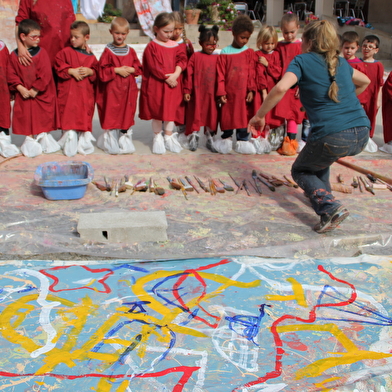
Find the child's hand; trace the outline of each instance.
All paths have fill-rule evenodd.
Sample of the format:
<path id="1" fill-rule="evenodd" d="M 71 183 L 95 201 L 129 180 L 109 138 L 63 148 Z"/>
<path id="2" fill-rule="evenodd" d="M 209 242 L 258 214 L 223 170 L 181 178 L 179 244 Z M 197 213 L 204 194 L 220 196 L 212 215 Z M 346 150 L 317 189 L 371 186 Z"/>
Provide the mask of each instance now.
<path id="1" fill-rule="evenodd" d="M 29 91 L 29 94 L 31 98 L 35 98 L 38 95 L 39 91 L 33 88 L 32 87 Z"/>
<path id="2" fill-rule="evenodd" d="M 191 98 L 191 95 L 189 94 L 184 94 L 184 100 L 185 102 L 189 102 Z"/>
<path id="3" fill-rule="evenodd" d="M 79 68 L 69 68 L 68 70 L 68 74 L 75 78 L 77 81 L 81 81 L 83 80 L 83 76 L 79 73 Z"/>
<path id="4" fill-rule="evenodd" d="M 268 62 L 266 58 L 261 56 L 259 58 L 259 63 L 265 66 L 266 67 L 268 67 Z"/>
<path id="5" fill-rule="evenodd" d="M 165 75 L 169 77 L 164 81 L 172 88 L 176 87 L 178 83 L 177 84 L 177 80 L 178 76 L 174 74 L 167 74 Z"/>
<path id="6" fill-rule="evenodd" d="M 299 98 L 300 93 L 298 87 L 295 92 L 294 96 L 296 99 L 300 99 Z"/>
<path id="7" fill-rule="evenodd" d="M 18 85 L 16 88 L 17 90 L 21 95 L 24 99 L 26 99 L 30 98 L 30 93 L 28 89 L 21 85 Z"/>
<path id="8" fill-rule="evenodd" d="M 91 76 L 95 73 L 94 72 L 91 68 L 85 67 L 79 67 L 78 70 L 79 70 L 79 74 L 84 78 L 90 76 Z"/>
<path id="9" fill-rule="evenodd" d="M 114 68 L 114 72 L 119 75 L 123 77 L 124 78 L 128 77 L 131 73 L 128 69 L 125 68 L 131 68 L 129 67 L 124 66 L 120 67 Z"/>
<path id="10" fill-rule="evenodd" d="M 224 96 L 220 96 L 219 99 L 218 103 L 219 102 L 222 104 L 226 104 L 227 102 L 227 97 L 225 94 Z"/>
<path id="11" fill-rule="evenodd" d="M 246 98 L 246 102 L 249 103 L 253 101 L 253 92 L 251 91 L 249 92 L 248 93 Z"/>

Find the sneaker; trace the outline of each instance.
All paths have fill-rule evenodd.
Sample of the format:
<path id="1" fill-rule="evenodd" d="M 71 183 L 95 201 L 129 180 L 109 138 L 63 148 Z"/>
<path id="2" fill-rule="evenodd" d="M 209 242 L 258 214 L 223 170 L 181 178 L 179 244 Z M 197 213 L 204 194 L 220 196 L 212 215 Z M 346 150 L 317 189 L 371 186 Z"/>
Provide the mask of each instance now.
<path id="1" fill-rule="evenodd" d="M 345 219 L 349 216 L 349 212 L 348 211 L 345 207 L 341 206 L 331 214 L 325 214 L 321 216 L 320 221 L 319 223 L 314 226 L 314 230 L 318 233 L 324 233 L 330 231 L 334 229 Z"/>
<path id="2" fill-rule="evenodd" d="M 198 147 L 199 135 L 195 134 L 197 133 L 192 133 L 189 138 L 189 150 L 192 151 L 196 151 Z"/>
<path id="3" fill-rule="evenodd" d="M 212 136 L 208 131 L 206 134 L 206 148 L 211 151 L 211 152 L 216 153 L 218 152 L 214 145 L 214 141 Z"/>

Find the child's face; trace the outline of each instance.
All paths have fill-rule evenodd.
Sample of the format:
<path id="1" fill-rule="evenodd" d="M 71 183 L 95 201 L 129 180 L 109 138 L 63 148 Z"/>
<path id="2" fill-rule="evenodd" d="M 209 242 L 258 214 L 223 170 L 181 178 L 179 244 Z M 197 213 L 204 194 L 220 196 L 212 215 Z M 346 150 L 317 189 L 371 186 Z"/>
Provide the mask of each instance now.
<path id="1" fill-rule="evenodd" d="M 261 47 L 260 47 L 263 52 L 268 53 L 272 51 L 275 47 L 275 43 L 273 39 L 271 38 L 261 43 Z"/>
<path id="2" fill-rule="evenodd" d="M 161 28 L 154 26 L 154 30 L 157 40 L 163 42 L 168 42 L 171 38 L 173 36 L 174 26 L 175 28 L 174 23 L 171 23 Z"/>
<path id="3" fill-rule="evenodd" d="M 282 34 L 285 42 L 292 42 L 296 40 L 296 37 L 299 27 L 296 21 L 293 21 L 285 23 L 282 26 Z"/>
<path id="4" fill-rule="evenodd" d="M 217 42 L 213 36 L 211 36 L 209 40 L 204 42 L 199 42 L 202 48 L 202 52 L 210 55 L 213 53 L 216 48 L 217 44 Z"/>
<path id="5" fill-rule="evenodd" d="M 39 30 L 33 30 L 28 34 L 26 35 L 22 33 L 20 36 L 21 39 L 25 47 L 28 49 L 35 47 L 36 47 L 39 45 L 41 33 Z"/>
<path id="6" fill-rule="evenodd" d="M 347 60 L 351 60 L 355 58 L 355 55 L 359 47 L 359 45 L 355 42 L 351 43 L 347 42 L 345 42 L 342 47 L 342 51 L 343 57 Z"/>
<path id="7" fill-rule="evenodd" d="M 175 41 L 179 40 L 182 36 L 184 25 L 180 23 L 175 23 L 173 34 L 171 39 Z"/>
<path id="8" fill-rule="evenodd" d="M 374 56 L 379 50 L 376 43 L 368 42 L 370 41 L 364 40 L 362 44 L 362 50 L 363 60 L 373 59 Z"/>
<path id="9" fill-rule="evenodd" d="M 89 40 L 89 35 L 83 35 L 81 31 L 78 29 L 74 29 L 72 30 L 71 31 L 71 36 L 70 38 L 71 46 L 76 49 L 86 49 L 88 38 Z"/>
<path id="10" fill-rule="evenodd" d="M 124 43 L 129 32 L 129 29 L 126 27 L 114 26 L 113 28 L 109 30 L 113 38 L 113 43 L 114 45 L 119 47 L 127 45 Z"/>
<path id="11" fill-rule="evenodd" d="M 246 31 L 236 34 L 233 33 L 234 38 L 233 41 L 232 46 L 239 49 L 245 46 L 248 42 L 250 38 L 251 34 L 250 32 Z"/>

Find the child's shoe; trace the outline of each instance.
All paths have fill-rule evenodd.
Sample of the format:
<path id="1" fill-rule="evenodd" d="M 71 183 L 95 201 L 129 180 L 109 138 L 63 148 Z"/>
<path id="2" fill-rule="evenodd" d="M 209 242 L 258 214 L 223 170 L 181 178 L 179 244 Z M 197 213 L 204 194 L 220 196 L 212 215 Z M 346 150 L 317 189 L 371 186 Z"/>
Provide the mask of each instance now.
<path id="1" fill-rule="evenodd" d="M 116 155 L 120 153 L 119 140 L 119 131 L 118 129 L 114 129 L 112 130 L 105 130 L 103 134 L 102 134 L 98 137 L 97 146 L 97 147 L 101 149 L 105 152 L 109 154 Z"/>
<path id="2" fill-rule="evenodd" d="M 0 132 L 0 153 L 4 158 L 8 158 L 16 155 L 20 153 L 20 152 L 16 145 L 12 144 L 11 141 L 11 136 L 4 133 L 5 132 Z"/>
<path id="3" fill-rule="evenodd" d="M 52 153 L 59 151 L 61 148 L 60 144 L 54 139 L 52 135 L 45 132 L 44 132 L 37 135 L 37 141 L 41 144 L 43 153 L 49 154 Z"/>
<path id="4" fill-rule="evenodd" d="M 252 143 L 255 148 L 256 152 L 256 154 L 269 154 L 271 151 L 272 147 L 267 138 L 263 138 L 260 136 L 256 138 L 251 138 L 250 142 Z"/>
<path id="5" fill-rule="evenodd" d="M 40 143 L 34 138 L 29 136 L 26 136 L 25 140 L 21 147 L 21 152 L 27 157 L 28 157 L 32 158 L 42 154 L 42 147 Z"/>
<path id="6" fill-rule="evenodd" d="M 392 154 L 392 141 L 391 141 L 387 143 L 386 143 L 381 147 L 379 148 L 381 152 L 382 151 L 386 153 Z"/>
<path id="7" fill-rule="evenodd" d="M 131 154 L 135 152 L 136 151 L 132 140 L 133 130 L 129 129 L 127 132 L 121 135 L 118 142 L 119 148 L 119 153 L 122 154 Z"/>
<path id="8" fill-rule="evenodd" d="M 166 150 L 164 140 L 162 133 L 163 132 L 160 132 L 154 135 L 152 151 L 155 154 L 165 154 Z"/>
<path id="9" fill-rule="evenodd" d="M 170 151 L 176 153 L 178 153 L 182 151 L 182 148 L 177 138 L 177 133 L 173 133 L 170 135 L 166 135 L 164 136 L 164 140 L 165 148 Z"/>
<path id="10" fill-rule="evenodd" d="M 97 140 L 94 137 L 91 132 L 79 132 L 78 148 L 78 152 L 83 155 L 87 155 L 93 153 L 95 149 L 93 144 L 92 142 Z"/>
<path id="11" fill-rule="evenodd" d="M 189 141 L 188 136 L 185 135 L 185 133 L 178 133 L 178 140 L 183 149 L 189 149 Z"/>
<path id="12" fill-rule="evenodd" d="M 378 147 L 376 143 L 370 138 L 369 139 L 363 151 L 367 152 L 374 153 L 378 151 Z"/>
<path id="13" fill-rule="evenodd" d="M 206 148 L 212 152 L 215 153 L 219 152 L 216 149 L 214 144 L 215 144 L 214 140 L 210 132 L 208 130 L 205 135 L 206 135 Z"/>
<path id="14" fill-rule="evenodd" d="M 198 147 L 199 137 L 199 135 L 195 132 L 189 136 L 189 150 L 192 151 L 196 151 Z"/>
<path id="15" fill-rule="evenodd" d="M 217 151 L 218 152 L 222 154 L 227 154 L 231 152 L 232 150 L 232 143 L 233 145 L 232 139 L 230 136 L 229 138 L 223 139 L 219 139 L 214 142 L 214 146 Z"/>
<path id="16" fill-rule="evenodd" d="M 78 145 L 78 141 L 77 132 L 73 130 L 67 130 L 69 131 L 64 131 L 62 136 L 58 142 L 58 143 L 63 150 L 63 152 L 66 156 L 71 157 L 76 155 L 77 153 Z"/>
<path id="17" fill-rule="evenodd" d="M 248 154 L 246 155 L 256 154 L 256 150 L 254 144 L 253 144 L 249 141 L 237 141 L 235 147 L 235 151 L 240 154 Z"/>
<path id="18" fill-rule="evenodd" d="M 287 135 L 284 139 L 281 147 L 277 149 L 277 152 L 281 155 L 291 156 L 296 155 L 296 153 L 298 146 L 298 142 L 295 140 L 290 140 L 290 139 Z"/>

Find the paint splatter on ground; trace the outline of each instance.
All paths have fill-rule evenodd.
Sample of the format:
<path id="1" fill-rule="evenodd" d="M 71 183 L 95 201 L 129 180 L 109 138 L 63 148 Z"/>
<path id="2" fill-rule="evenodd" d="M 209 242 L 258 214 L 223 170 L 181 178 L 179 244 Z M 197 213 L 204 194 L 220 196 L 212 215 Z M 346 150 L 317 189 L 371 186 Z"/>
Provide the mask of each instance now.
<path id="1" fill-rule="evenodd" d="M 281 186 L 273 193 L 262 184 L 263 196 L 258 196 L 252 187 L 251 171 L 255 169 L 280 177 L 289 176 L 293 157 L 283 157 L 276 154 L 257 156 L 206 154 L 193 155 L 187 154 L 158 156 L 150 155 L 112 156 L 105 154 L 94 154 L 86 157 L 76 156 L 74 160 L 89 162 L 95 170 L 95 180 L 103 183 L 103 176 L 120 179 L 126 173 L 134 181 L 152 176 L 167 190 L 163 198 L 151 193 L 123 193 L 116 198 L 90 184 L 83 199 L 70 201 L 49 201 L 45 199 L 40 188 L 33 182 L 34 172 L 39 164 L 49 161 L 64 161 L 70 159 L 60 154 L 38 156 L 33 159 L 19 157 L 0 165 L 1 179 L 0 190 L 1 206 L 0 239 L 1 255 L 3 259 L 32 257 L 45 259 L 106 258 L 159 259 L 189 257 L 212 256 L 226 254 L 245 254 L 276 257 L 309 255 L 314 257 L 337 256 L 351 256 L 361 252 L 381 254 L 389 254 L 392 217 L 392 192 L 387 190 L 377 191 L 375 197 L 367 192 L 361 193 L 355 189 L 353 194 L 334 193 L 348 208 L 351 215 L 338 229 L 328 234 L 320 235 L 311 230 L 318 220 L 302 190 Z M 112 244 L 81 241 L 76 229 L 80 213 L 118 211 L 148 211 L 163 210 L 167 213 L 169 242 L 161 243 L 142 243 Z M 240 180 L 246 178 L 249 184 L 251 198 L 244 191 L 213 195 L 203 193 L 189 192 L 187 201 L 180 191 L 168 189 L 167 176 L 180 177 L 196 175 L 206 182 L 211 177 L 234 185 L 228 173 Z M 346 160 L 392 178 L 390 156 L 385 154 L 363 154 Z M 336 163 L 332 168 L 332 181 L 340 174 L 348 185 L 357 173 Z"/>
<path id="2" fill-rule="evenodd" d="M 0 268 L 0 346 L 1 350 L 0 389 L 11 392 L 64 390 L 111 392 L 117 391 L 160 392 L 234 392 L 363 391 L 389 392 L 392 388 L 391 281 L 391 257 L 366 256 L 360 258 L 309 260 L 282 259 L 278 261 L 249 257 L 202 259 L 136 263 L 121 261 L 79 264 L 69 262 L 17 261 L 4 263 Z"/>

